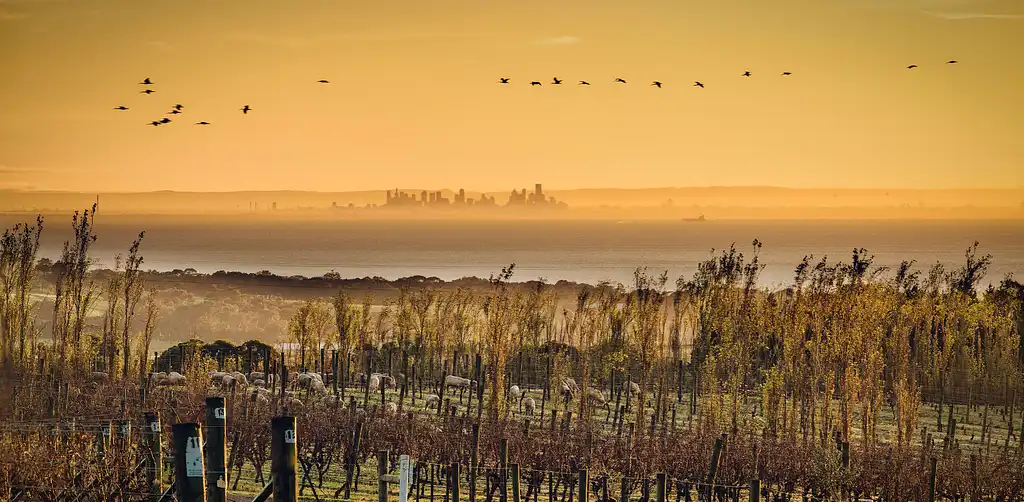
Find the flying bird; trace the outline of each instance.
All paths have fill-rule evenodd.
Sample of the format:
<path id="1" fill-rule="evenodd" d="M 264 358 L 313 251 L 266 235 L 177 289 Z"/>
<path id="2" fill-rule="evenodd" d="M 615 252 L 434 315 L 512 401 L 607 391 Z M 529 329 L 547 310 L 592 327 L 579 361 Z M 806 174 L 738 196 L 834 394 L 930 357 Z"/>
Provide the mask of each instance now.
<path id="1" fill-rule="evenodd" d="M 167 113 L 172 114 L 178 114 L 183 113 L 180 110 L 174 109 Z"/>
<path id="2" fill-rule="evenodd" d="M 619 83 L 623 83 L 623 84 L 627 83 L 624 79 L 620 78 L 616 78 L 614 82 Z"/>
<path id="3" fill-rule="evenodd" d="M 153 121 L 149 123 L 149 125 L 156 126 L 162 125 L 161 124 L 161 122 L 157 121 Z"/>
<path id="4" fill-rule="evenodd" d="M 122 105 L 122 106 L 115 107 L 114 110 L 118 110 L 122 111 L 129 110 L 129 108 L 125 106 Z"/>
<path id="5" fill-rule="evenodd" d="M 324 84 L 328 84 L 329 82 L 329 81 L 325 79 L 320 79 L 322 80 L 318 80 L 318 83 Z"/>
<path id="6" fill-rule="evenodd" d="M 662 87 L 662 83 L 659 81 L 655 81 L 650 85 L 660 88 Z"/>
<path id="7" fill-rule="evenodd" d="M 201 121 L 199 122 L 198 122 L 194 125 L 210 125 L 210 123 L 205 121 Z"/>
<path id="8" fill-rule="evenodd" d="M 140 91 L 140 93 L 144 93 L 148 95 L 149 94 L 154 93 L 155 91 L 151 89 L 146 89 L 142 91 Z"/>
<path id="9" fill-rule="evenodd" d="M 906 68 L 911 70 L 916 68 L 919 66 L 915 64 L 912 64 L 906 67 Z"/>
<path id="10" fill-rule="evenodd" d="M 699 81 L 695 81 L 695 82 L 694 86 L 698 87 L 703 88 L 705 87 L 703 83 Z"/>
<path id="11" fill-rule="evenodd" d="M 504 84 L 508 84 L 510 79 L 507 77 L 502 77 L 501 79 L 500 77 L 499 83 Z"/>
<path id="12" fill-rule="evenodd" d="M 553 77 L 553 79 L 552 84 L 556 85 L 560 85 L 562 82 L 563 81 L 557 78 L 558 77 Z"/>
<path id="13" fill-rule="evenodd" d="M 540 86 L 542 85 L 541 82 L 537 81 L 533 81 L 529 83 L 531 84 L 529 85 L 534 86 Z"/>
<path id="14" fill-rule="evenodd" d="M 788 71 L 786 71 L 781 74 L 784 76 L 788 76 L 792 75 L 792 73 Z"/>
<path id="15" fill-rule="evenodd" d="M 741 75 L 745 77 L 750 77 L 752 72 L 746 71 Z"/>
<path id="16" fill-rule="evenodd" d="M 146 77 L 143 81 L 138 84 L 142 85 L 151 85 L 153 84 L 150 78 Z"/>
<path id="17" fill-rule="evenodd" d="M 579 85 L 592 85 L 588 82 L 583 80 L 580 80 L 579 83 Z"/>
<path id="18" fill-rule="evenodd" d="M 243 111 L 243 114 L 246 114 L 252 109 L 248 106 L 250 105 L 245 104 L 243 108 L 240 109 L 240 111 Z"/>
<path id="19" fill-rule="evenodd" d="M 179 104 L 175 104 L 172 108 L 179 111 L 183 109 L 184 108 L 183 105 Z"/>
<path id="20" fill-rule="evenodd" d="M 956 60 L 951 60 L 947 61 L 947 64 L 956 64 L 959 62 Z"/>
<path id="21" fill-rule="evenodd" d="M 164 117 L 159 122 L 163 124 L 170 123 L 172 120 L 170 118 Z"/>

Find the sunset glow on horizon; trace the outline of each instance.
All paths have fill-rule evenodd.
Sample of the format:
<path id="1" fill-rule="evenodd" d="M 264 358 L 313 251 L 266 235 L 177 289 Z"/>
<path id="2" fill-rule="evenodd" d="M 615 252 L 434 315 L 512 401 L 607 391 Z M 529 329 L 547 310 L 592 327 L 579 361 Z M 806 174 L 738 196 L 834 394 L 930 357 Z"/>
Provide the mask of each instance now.
<path id="1" fill-rule="evenodd" d="M 408 186 L 499 191 L 540 182 L 553 189 L 691 186 L 886 187 L 1021 187 L 1024 181 L 1024 6 L 1016 1 L 916 0 L 784 0 L 779 2 L 650 0 L 637 2 L 584 0 L 492 2 L 445 0 L 435 2 L 249 1 L 0 0 L 0 188 L 100 191 L 366 190 Z M 147 124 L 167 116 L 173 122 L 154 127 Z M 181 114 L 166 115 L 178 103 L 184 105 Z"/>

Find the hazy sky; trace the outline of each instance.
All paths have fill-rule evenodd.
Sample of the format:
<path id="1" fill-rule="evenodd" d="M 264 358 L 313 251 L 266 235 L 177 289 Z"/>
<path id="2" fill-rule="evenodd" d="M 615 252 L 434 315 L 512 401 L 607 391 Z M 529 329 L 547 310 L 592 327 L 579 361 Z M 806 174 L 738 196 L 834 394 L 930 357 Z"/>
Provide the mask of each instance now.
<path id="1" fill-rule="evenodd" d="M 1017 0 L 430 0 L 0 0 L 0 187 L 90 190 L 374 189 L 392 186 L 497 190 L 543 183 L 550 188 L 740 185 L 895 187 L 1007 187 L 1024 185 L 1024 2 Z M 181 102 L 186 112 L 162 127 L 145 125 Z M 154 80 L 153 95 L 139 94 L 145 76 Z M 510 86 L 496 84 L 500 76 L 512 77 Z M 562 86 L 549 85 L 554 75 L 566 80 Z M 254 109 L 245 117 L 238 109 L 247 103 Z"/>

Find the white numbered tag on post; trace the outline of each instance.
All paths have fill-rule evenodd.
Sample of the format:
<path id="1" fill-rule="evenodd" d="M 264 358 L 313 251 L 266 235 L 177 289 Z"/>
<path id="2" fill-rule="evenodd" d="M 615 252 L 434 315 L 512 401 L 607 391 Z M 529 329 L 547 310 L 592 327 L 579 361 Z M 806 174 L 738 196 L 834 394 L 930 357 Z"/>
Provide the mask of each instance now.
<path id="1" fill-rule="evenodd" d="M 226 418 L 226 412 L 225 408 L 220 407 L 222 408 L 216 408 L 214 411 L 214 417 L 217 419 L 222 419 L 222 420 Z"/>
<path id="2" fill-rule="evenodd" d="M 119 430 L 121 435 L 128 435 L 130 431 L 130 425 L 126 424 L 119 425 L 120 429 Z"/>
<path id="3" fill-rule="evenodd" d="M 203 467 L 202 446 L 198 437 L 188 438 L 185 450 L 185 464 L 187 477 L 203 477 Z"/>
<path id="4" fill-rule="evenodd" d="M 161 427 L 160 422 L 151 422 L 150 424 L 150 428 L 151 432 L 156 433 L 162 432 L 161 431 Z"/>
<path id="5" fill-rule="evenodd" d="M 102 429 L 102 433 L 104 437 L 109 437 L 111 434 L 111 430 L 109 426 L 103 426 Z"/>
<path id="6" fill-rule="evenodd" d="M 399 502 L 407 502 L 410 482 L 411 478 L 411 472 L 410 459 L 408 455 L 401 455 L 399 459 L 399 466 L 400 470 L 399 479 Z"/>
<path id="7" fill-rule="evenodd" d="M 289 429 L 284 431 L 284 437 L 285 443 L 292 444 L 296 442 L 296 438 L 295 431 L 291 429 Z"/>

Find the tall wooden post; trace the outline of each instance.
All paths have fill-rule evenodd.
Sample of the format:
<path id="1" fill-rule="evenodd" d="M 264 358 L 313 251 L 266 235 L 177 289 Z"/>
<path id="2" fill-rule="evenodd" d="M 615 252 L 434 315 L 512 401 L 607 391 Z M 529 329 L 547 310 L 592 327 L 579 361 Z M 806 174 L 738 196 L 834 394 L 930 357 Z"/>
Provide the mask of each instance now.
<path id="1" fill-rule="evenodd" d="M 656 474 L 656 502 L 666 502 L 667 477 L 665 472 L 660 472 Z"/>
<path id="2" fill-rule="evenodd" d="M 388 488 L 386 478 L 388 471 L 388 452 L 384 450 L 380 450 L 377 454 L 378 491 L 378 502 L 387 502 L 388 498 Z"/>
<path id="3" fill-rule="evenodd" d="M 175 464 L 175 477 L 176 497 L 179 502 L 206 502 L 202 433 L 197 423 L 182 423 L 172 426 L 172 439 L 174 448 Z"/>
<path id="4" fill-rule="evenodd" d="M 508 453 L 508 439 L 502 438 L 499 443 L 499 450 L 500 488 L 500 502 L 507 502 L 507 483 Z"/>
<path id="5" fill-rule="evenodd" d="M 159 419 L 159 415 L 155 412 L 148 412 L 144 414 L 144 427 L 142 436 L 144 443 L 144 451 L 146 463 L 147 481 L 149 492 L 155 500 L 160 497 L 162 490 L 162 443 L 161 425 Z"/>
<path id="6" fill-rule="evenodd" d="M 208 502 L 225 502 L 227 493 L 227 471 L 225 463 L 227 458 L 226 423 L 226 409 L 223 397 L 218 396 L 206 397 L 205 404 L 205 421 L 204 434 L 206 438 L 205 456 L 206 493 Z"/>
<path id="7" fill-rule="evenodd" d="M 589 481 L 588 470 L 586 468 L 578 470 L 578 502 L 588 502 L 589 494 Z M 663 500 L 658 502 L 664 502 Z"/>
<path id="8" fill-rule="evenodd" d="M 928 501 L 931 502 L 935 502 L 936 498 L 936 484 L 937 464 L 937 460 L 934 456 L 930 460 L 929 492 Z"/>
<path id="9" fill-rule="evenodd" d="M 450 466 L 448 480 L 450 489 L 449 491 L 451 495 L 449 502 L 460 502 L 460 464 L 457 462 L 453 462 Z"/>
<path id="10" fill-rule="evenodd" d="M 480 427 L 479 423 L 472 423 L 472 442 L 470 447 L 471 451 L 470 468 L 469 493 L 469 502 L 476 502 L 476 486 L 478 470 L 478 456 L 480 432 Z"/>
<path id="11" fill-rule="evenodd" d="M 272 419 L 271 428 L 271 471 L 273 482 L 273 501 L 278 502 L 298 502 L 298 494 L 297 430 L 294 416 L 279 416 Z"/>
<path id="12" fill-rule="evenodd" d="M 520 478 L 520 469 L 518 463 L 510 463 L 510 471 L 512 486 L 512 491 L 511 502 L 520 502 Z"/>

